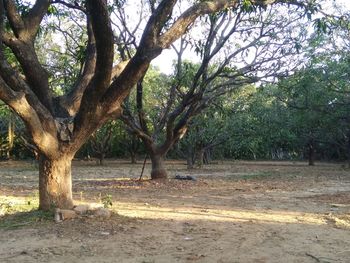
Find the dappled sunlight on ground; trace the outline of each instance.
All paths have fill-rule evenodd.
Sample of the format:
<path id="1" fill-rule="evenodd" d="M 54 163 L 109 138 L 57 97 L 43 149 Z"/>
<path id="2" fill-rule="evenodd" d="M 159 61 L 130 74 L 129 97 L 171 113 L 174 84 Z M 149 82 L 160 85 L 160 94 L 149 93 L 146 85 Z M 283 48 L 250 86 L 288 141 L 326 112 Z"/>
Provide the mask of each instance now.
<path id="1" fill-rule="evenodd" d="M 301 213 L 286 211 L 258 211 L 240 210 L 204 209 L 179 207 L 171 208 L 157 207 L 146 205 L 139 205 L 132 203 L 115 203 L 114 210 L 119 214 L 125 216 L 148 219 L 159 219 L 170 220 L 170 219 L 183 221 L 202 220 L 222 222 L 244 222 L 269 223 L 288 223 L 301 224 L 324 225 L 326 224 L 326 220 L 321 215 L 309 213 Z"/>

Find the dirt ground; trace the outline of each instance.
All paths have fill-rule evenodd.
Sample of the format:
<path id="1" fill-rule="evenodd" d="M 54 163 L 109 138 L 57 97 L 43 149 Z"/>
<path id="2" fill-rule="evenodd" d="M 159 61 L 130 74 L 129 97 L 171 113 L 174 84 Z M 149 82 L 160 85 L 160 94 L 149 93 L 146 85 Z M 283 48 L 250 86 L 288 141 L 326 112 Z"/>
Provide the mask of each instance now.
<path id="1" fill-rule="evenodd" d="M 245 162 L 241 161 L 213 164 L 202 169 L 186 170 L 185 163 L 177 161 L 167 162 L 171 179 L 164 181 L 137 180 L 141 170 L 141 164 L 131 165 L 124 161 L 109 160 L 104 167 L 99 167 L 91 162 L 78 161 L 74 163 L 73 174 L 73 189 L 76 202 L 100 202 L 101 197 L 111 194 L 113 215 L 110 219 L 82 218 L 55 224 L 52 219 L 30 221 L 15 225 L 10 225 L 20 217 L 22 213 L 0 216 L 0 262 L 211 262 L 280 262 L 350 262 L 350 171 L 342 168 L 340 164 L 318 164 L 314 167 L 308 167 L 305 163 L 285 162 Z M 33 164 L 22 162 L 2 162 L 0 166 L 0 200 L 14 203 L 27 202 L 30 198 L 37 199 L 37 172 Z M 197 181 L 184 181 L 172 179 L 176 174 L 194 176 Z M 148 166 L 144 174 L 149 172 Z"/>

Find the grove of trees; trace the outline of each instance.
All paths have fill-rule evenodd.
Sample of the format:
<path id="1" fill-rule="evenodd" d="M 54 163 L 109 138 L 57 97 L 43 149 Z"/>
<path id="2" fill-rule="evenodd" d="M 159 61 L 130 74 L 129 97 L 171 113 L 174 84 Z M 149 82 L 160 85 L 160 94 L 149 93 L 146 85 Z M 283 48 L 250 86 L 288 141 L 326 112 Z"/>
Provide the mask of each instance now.
<path id="1" fill-rule="evenodd" d="M 200 166 L 217 158 L 271 159 L 307 159 L 312 166 L 316 159 L 329 160 L 346 160 L 350 166 L 350 111 L 348 14 L 333 5 L 331 14 L 323 11 L 322 5 L 329 2 L 320 0 L 210 0 L 206 1 L 144 0 L 139 2 L 124 0 L 88 0 L 84 1 L 38 0 L 34 2 L 9 0 L 0 0 L 0 158 L 23 158 L 34 154 L 39 163 L 39 185 L 40 209 L 49 210 L 54 207 L 69 208 L 73 207 L 71 165 L 73 157 L 95 156 L 102 165 L 105 157 L 130 157 L 134 164 L 138 156 L 149 156 L 152 163 L 151 179 L 167 178 L 164 161 L 167 157 L 186 158 L 188 167 Z M 150 63 L 165 49 L 172 49 L 175 55 L 172 74 L 166 74 Z M 190 52 L 195 60 L 187 57 Z"/>

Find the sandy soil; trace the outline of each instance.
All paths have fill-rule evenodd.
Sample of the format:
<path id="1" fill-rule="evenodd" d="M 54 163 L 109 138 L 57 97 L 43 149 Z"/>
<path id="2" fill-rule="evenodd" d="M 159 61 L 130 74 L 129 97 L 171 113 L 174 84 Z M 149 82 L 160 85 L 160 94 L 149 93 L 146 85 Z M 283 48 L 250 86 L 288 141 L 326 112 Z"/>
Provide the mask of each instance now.
<path id="1" fill-rule="evenodd" d="M 97 167 L 93 163 L 75 162 L 73 172 L 73 183 L 75 199 L 79 202 L 99 202 L 102 195 L 111 194 L 113 201 L 113 216 L 107 220 L 84 218 L 58 223 L 48 220 L 33 222 L 14 228 L 0 228 L 0 262 L 264 262 L 350 262 L 350 171 L 342 169 L 340 164 L 321 164 L 310 168 L 303 163 L 273 162 L 228 162 L 211 165 L 204 168 L 188 171 L 182 162 L 168 162 L 171 178 L 176 174 L 196 176 L 197 181 L 182 181 L 171 179 L 164 181 L 154 182 L 147 180 L 137 181 L 141 168 L 141 164 L 132 166 L 124 161 L 109 161 L 105 167 Z M 32 164 L 21 162 L 1 163 L 0 172 L 0 198 L 11 200 L 20 200 L 36 194 L 37 173 Z M 17 215 L 0 217 L 0 221 L 9 220 Z"/>

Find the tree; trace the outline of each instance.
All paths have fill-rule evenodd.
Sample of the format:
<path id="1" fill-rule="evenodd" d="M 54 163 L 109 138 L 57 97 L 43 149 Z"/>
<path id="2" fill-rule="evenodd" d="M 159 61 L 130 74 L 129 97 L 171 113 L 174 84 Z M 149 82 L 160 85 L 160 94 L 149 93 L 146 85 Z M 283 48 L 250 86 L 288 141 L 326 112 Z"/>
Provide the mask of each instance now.
<path id="1" fill-rule="evenodd" d="M 228 141 L 228 139 L 232 136 L 232 132 L 229 127 L 230 125 L 231 119 L 235 118 L 234 114 L 231 110 L 230 105 L 230 100 L 235 98 L 230 94 L 226 98 L 220 97 L 215 103 L 211 105 L 200 114 L 194 117 L 189 123 L 189 128 L 184 138 L 180 140 L 176 148 L 176 152 L 180 153 L 181 157 L 185 157 L 187 161 L 187 166 L 189 170 L 195 166 L 200 167 L 204 164 L 209 164 L 213 158 L 217 157 L 215 149 L 218 149 L 222 150 L 221 146 Z"/>
<path id="2" fill-rule="evenodd" d="M 88 139 L 90 135 L 110 119 L 118 118 L 122 111 L 121 104 L 136 84 L 145 74 L 152 60 L 184 34 L 198 17 L 230 8 L 235 9 L 240 5 L 240 1 L 234 0 L 227 1 L 215 0 L 195 3 L 180 15 L 172 18 L 172 12 L 177 0 L 164 0 L 153 6 L 152 13 L 146 24 L 136 52 L 127 63 L 122 63 L 113 67 L 114 57 L 114 38 L 106 0 L 86 0 L 86 6 L 80 6 L 78 0 L 73 3 L 63 1 L 37 0 L 33 6 L 26 6 L 23 1 L 3 0 L 0 5 L 0 99 L 10 106 L 22 119 L 32 140 L 39 152 L 39 209 L 48 210 L 54 207 L 69 208 L 73 206 L 72 192 L 71 165 L 72 158 L 79 149 Z M 38 58 L 35 42 L 42 21 L 53 3 L 66 6 L 68 12 L 72 10 L 78 10 L 85 13 L 87 41 L 85 50 L 83 67 L 73 86 L 68 93 L 55 97 L 49 86 L 49 74 Z M 284 2 L 304 6 L 304 1 L 288 0 L 265 1 L 261 0 L 253 0 L 242 3 L 251 6 L 258 5 L 263 6 L 273 3 Z M 10 49 L 18 62 L 18 67 L 14 67 L 10 64 L 4 51 Z"/>
<path id="3" fill-rule="evenodd" d="M 348 159 L 349 153 L 349 121 L 348 112 L 350 108 L 348 78 L 348 61 L 347 56 L 336 59 L 331 55 L 320 56 L 315 60 L 306 68 L 298 72 L 291 77 L 283 80 L 279 82 L 279 90 L 276 94 L 289 108 L 292 117 L 290 120 L 293 124 L 295 132 L 299 138 L 299 142 L 307 148 L 307 153 L 309 165 L 314 165 L 316 150 L 322 153 L 321 145 L 327 145 L 326 150 L 328 155 L 334 152 L 334 148 L 338 148 L 345 152 Z"/>
<path id="4" fill-rule="evenodd" d="M 206 30 L 206 34 L 197 39 L 190 36 L 181 37 L 178 46 L 173 46 L 177 56 L 177 60 L 171 82 L 159 86 L 165 90 L 158 92 L 162 95 L 157 99 L 158 114 L 151 114 L 144 106 L 144 101 L 148 101 L 144 93 L 148 88 L 142 80 L 137 83 L 136 110 L 126 107 L 122 119 L 143 141 L 151 159 L 152 163 L 151 179 L 167 178 L 164 159 L 171 148 L 186 134 L 192 119 L 220 97 L 233 90 L 243 87 L 248 84 L 276 78 L 295 68 L 298 63 L 296 58 L 305 39 L 305 29 L 301 24 L 304 13 L 300 13 L 293 9 L 278 9 L 271 7 L 264 10 L 244 5 L 235 9 L 204 17 L 200 29 Z M 190 47 L 200 55 L 200 63 L 196 64 L 183 59 L 184 51 Z"/>
<path id="5" fill-rule="evenodd" d="M 114 130 L 115 126 L 113 122 L 109 122 L 104 125 L 92 134 L 89 141 L 93 155 L 94 155 L 98 158 L 98 162 L 99 166 L 104 164 L 104 160 L 107 154 L 111 151 L 114 132 Z"/>

